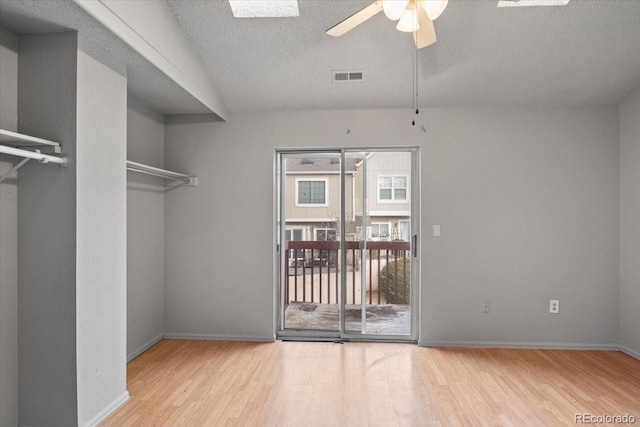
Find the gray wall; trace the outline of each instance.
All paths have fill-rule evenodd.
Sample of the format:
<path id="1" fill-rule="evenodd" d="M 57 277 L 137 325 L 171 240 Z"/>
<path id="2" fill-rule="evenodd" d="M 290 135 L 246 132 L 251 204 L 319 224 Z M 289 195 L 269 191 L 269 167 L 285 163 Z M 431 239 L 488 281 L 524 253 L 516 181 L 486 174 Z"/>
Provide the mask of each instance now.
<path id="1" fill-rule="evenodd" d="M 76 329 L 76 184 L 75 161 L 65 168 L 54 165 L 44 165 L 31 161 L 21 168 L 19 174 L 18 220 L 19 398 L 20 424 L 25 425 L 70 426 L 77 424 Z M 76 138 L 76 97 L 77 41 L 75 33 L 60 33 L 53 35 L 24 35 L 20 36 L 18 94 L 19 132 L 60 142 L 65 155 L 75 158 Z"/>
<path id="2" fill-rule="evenodd" d="M 15 175 L 0 183 L 0 427 L 15 427 L 18 423 L 18 387 L 17 288 L 17 183 Z M 0 128 L 17 132 L 17 101 L 18 37 L 0 26 Z M 16 157 L 2 156 L 0 160 L 0 176 L 8 172 L 16 161 Z"/>
<path id="3" fill-rule="evenodd" d="M 76 305 L 78 425 L 93 425 L 111 410 L 128 398 L 126 387 L 126 186 L 127 89 L 126 67 L 95 46 L 83 45 L 78 52 L 77 95 L 77 127 L 76 260 L 77 299 Z"/>
<path id="4" fill-rule="evenodd" d="M 640 359 L 640 220 L 640 89 L 626 100 L 620 107 L 620 267 L 620 343 L 631 353 Z"/>
<path id="5" fill-rule="evenodd" d="M 314 147 L 416 145 L 421 148 L 422 187 L 421 302 L 422 313 L 420 339 L 422 345 L 462 343 L 572 347 L 614 347 L 618 341 L 619 157 L 617 108 L 611 107 L 543 109 L 422 109 L 419 123 L 412 128 L 410 111 L 343 111 L 232 115 L 227 123 L 169 124 L 165 127 L 165 159 L 167 168 L 199 175 L 199 187 L 176 190 L 166 195 L 165 276 L 165 331 L 168 336 L 226 337 L 269 340 L 273 337 L 273 280 L 274 274 L 273 205 L 274 148 L 279 147 Z M 548 314 L 549 299 L 560 299 L 560 315 Z M 434 238 L 427 233 L 433 223 L 442 225 L 442 237 Z M 491 314 L 480 314 L 480 302 L 491 299 Z"/>
<path id="6" fill-rule="evenodd" d="M 164 330 L 164 209 L 164 180 L 128 171 L 127 178 L 127 355 L 130 360 L 162 338 Z M 164 123 L 162 115 L 129 97 L 127 119 L 127 156 L 129 160 L 157 167 L 164 168 Z"/>
<path id="7" fill-rule="evenodd" d="M 64 155 L 71 159 L 68 168 L 29 162 L 19 171 L 18 224 L 18 323 L 19 420 L 21 425 L 67 426 L 78 425 L 93 425 L 129 396 L 126 390 L 126 175 L 124 165 L 126 157 L 126 67 L 95 46 L 84 44 L 80 51 L 76 32 L 35 35 L 21 35 L 18 59 L 18 107 L 20 132 L 59 141 Z"/>

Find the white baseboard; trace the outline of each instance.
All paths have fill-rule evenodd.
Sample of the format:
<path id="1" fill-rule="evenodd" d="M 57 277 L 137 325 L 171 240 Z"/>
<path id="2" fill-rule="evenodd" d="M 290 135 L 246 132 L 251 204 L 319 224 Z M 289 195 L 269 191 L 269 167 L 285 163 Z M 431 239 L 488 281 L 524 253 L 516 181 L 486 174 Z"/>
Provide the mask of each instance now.
<path id="1" fill-rule="evenodd" d="M 137 349 L 135 350 L 127 356 L 127 362 L 128 362 L 135 358 L 151 347 L 156 344 L 164 338 L 164 334 L 160 334 L 144 344 Z"/>
<path id="2" fill-rule="evenodd" d="M 622 345 L 620 345 L 619 348 L 620 351 L 626 354 L 639 360 L 640 360 L 640 351 L 637 351 L 630 348 L 626 346 Z"/>
<path id="3" fill-rule="evenodd" d="M 201 340 L 233 341 L 263 342 L 274 342 L 275 340 L 273 336 L 262 336 L 240 335 L 209 334 L 176 333 L 164 333 L 164 339 L 178 339 Z"/>
<path id="4" fill-rule="evenodd" d="M 92 427 L 96 426 L 105 419 L 113 412 L 128 400 L 130 396 L 127 390 L 125 392 L 91 419 L 91 420 L 84 424 L 84 427 Z"/>
<path id="5" fill-rule="evenodd" d="M 420 341 L 419 344 L 422 347 L 450 347 L 489 348 L 502 348 L 525 349 L 542 349 L 565 350 L 611 350 L 615 351 L 620 350 L 620 345 L 613 343 L 569 343 L 547 342 L 515 342 L 507 341 L 503 342 L 499 341 L 433 341 Z"/>

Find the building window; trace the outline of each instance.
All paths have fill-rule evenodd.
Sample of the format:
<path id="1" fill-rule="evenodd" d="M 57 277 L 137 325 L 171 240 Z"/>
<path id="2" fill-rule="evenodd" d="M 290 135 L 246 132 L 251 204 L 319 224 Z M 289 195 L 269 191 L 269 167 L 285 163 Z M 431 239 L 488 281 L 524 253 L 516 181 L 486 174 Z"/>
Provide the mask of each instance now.
<path id="1" fill-rule="evenodd" d="M 285 241 L 299 241 L 303 240 L 304 228 L 285 228 Z M 289 249 L 289 261 L 288 263 L 289 267 L 295 267 L 296 261 L 297 260 L 298 265 L 301 266 L 304 260 L 304 250 Z"/>
<path id="2" fill-rule="evenodd" d="M 328 191 L 327 179 L 296 179 L 296 206 L 327 206 Z"/>
<path id="3" fill-rule="evenodd" d="M 285 241 L 299 241 L 303 240 L 302 235 L 303 237 L 303 229 L 301 228 L 287 228 L 285 231 Z"/>
<path id="4" fill-rule="evenodd" d="M 336 229 L 328 228 L 316 228 L 315 231 L 316 237 L 316 241 L 335 241 L 337 236 Z"/>
<path id="5" fill-rule="evenodd" d="M 390 240 L 390 223 L 372 223 L 367 229 L 368 233 L 368 238 L 372 240 L 379 241 L 381 240 L 384 241 Z"/>
<path id="6" fill-rule="evenodd" d="M 379 175 L 377 183 L 378 189 L 378 202 L 383 203 L 388 203 L 401 202 L 406 203 L 408 200 L 408 175 Z"/>

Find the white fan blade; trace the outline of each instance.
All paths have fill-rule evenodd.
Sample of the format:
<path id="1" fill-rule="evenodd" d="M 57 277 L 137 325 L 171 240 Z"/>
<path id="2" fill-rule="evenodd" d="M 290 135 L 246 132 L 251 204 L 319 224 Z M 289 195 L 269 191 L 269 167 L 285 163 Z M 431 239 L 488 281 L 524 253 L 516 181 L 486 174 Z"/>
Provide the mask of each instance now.
<path id="1" fill-rule="evenodd" d="M 415 43 L 417 48 L 420 49 L 426 47 L 435 43 L 437 39 L 436 38 L 435 30 L 433 22 L 429 18 L 426 12 L 422 7 L 418 7 L 418 19 L 419 29 L 413 33 Z"/>
<path id="2" fill-rule="evenodd" d="M 327 30 L 326 34 L 336 37 L 341 36 L 377 14 L 383 10 L 382 5 L 380 1 L 376 1 L 375 3 L 359 11 Z"/>

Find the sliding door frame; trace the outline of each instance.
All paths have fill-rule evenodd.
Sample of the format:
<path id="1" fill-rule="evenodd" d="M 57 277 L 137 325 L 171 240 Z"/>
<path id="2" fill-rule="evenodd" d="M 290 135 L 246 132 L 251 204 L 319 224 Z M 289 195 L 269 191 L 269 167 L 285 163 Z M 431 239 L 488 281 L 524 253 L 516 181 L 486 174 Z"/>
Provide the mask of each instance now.
<path id="1" fill-rule="evenodd" d="M 419 146 L 386 146 L 380 147 L 366 146 L 368 147 L 312 148 L 275 148 L 274 175 L 274 197 L 276 201 L 274 205 L 274 245 L 276 249 L 274 263 L 275 268 L 274 277 L 274 338 L 289 340 L 322 341 L 377 341 L 418 343 L 420 316 L 420 243 L 421 239 L 420 220 L 421 207 L 420 194 L 420 157 Z M 340 154 L 340 185 L 341 189 L 340 200 L 340 268 L 343 269 L 346 264 L 345 225 L 345 210 L 346 206 L 345 187 L 346 183 L 345 157 L 347 153 L 354 153 L 385 152 L 399 152 L 403 151 L 411 153 L 411 184 L 410 188 L 411 216 L 410 224 L 411 230 L 411 283 L 410 287 L 411 309 L 411 331 L 409 335 L 392 335 L 357 333 L 345 330 L 346 283 L 347 279 L 345 274 L 340 273 L 340 291 L 341 295 L 340 312 L 340 330 L 284 329 L 284 296 L 282 289 L 283 275 L 288 273 L 285 257 L 281 255 L 281 244 L 284 240 L 287 226 L 283 221 L 285 207 L 284 192 L 285 181 L 283 171 L 282 156 L 294 154 Z M 363 327 L 366 320 L 365 304 L 363 300 Z M 366 242 L 366 231 L 364 237 Z"/>

